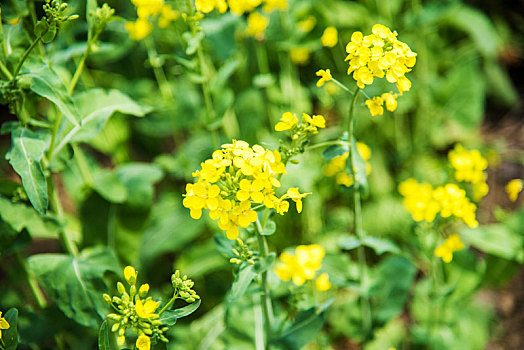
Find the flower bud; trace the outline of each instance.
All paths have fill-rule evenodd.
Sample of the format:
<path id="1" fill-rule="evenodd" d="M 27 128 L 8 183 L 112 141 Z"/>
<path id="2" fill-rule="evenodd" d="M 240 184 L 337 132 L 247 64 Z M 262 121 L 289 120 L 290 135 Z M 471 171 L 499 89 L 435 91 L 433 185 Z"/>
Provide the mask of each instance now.
<path id="1" fill-rule="evenodd" d="M 126 290 L 124 286 L 121 282 L 117 282 L 117 289 L 120 294 L 122 294 L 126 293 Z"/>
<path id="2" fill-rule="evenodd" d="M 134 285 L 136 283 L 137 273 L 134 267 L 130 266 L 126 266 L 126 267 L 124 270 L 124 276 L 126 280 L 130 285 Z"/>
<path id="3" fill-rule="evenodd" d="M 119 323 L 115 323 L 112 327 L 112 332 L 117 332 L 120 326 L 120 325 Z"/>
<path id="4" fill-rule="evenodd" d="M 145 298 L 147 294 L 148 293 L 150 288 L 149 284 L 146 283 L 146 284 L 141 285 L 140 289 L 139 290 L 139 295 L 141 298 Z"/>
<path id="5" fill-rule="evenodd" d="M 107 294 L 103 294 L 103 298 L 104 300 L 107 304 L 111 304 L 111 297 Z"/>

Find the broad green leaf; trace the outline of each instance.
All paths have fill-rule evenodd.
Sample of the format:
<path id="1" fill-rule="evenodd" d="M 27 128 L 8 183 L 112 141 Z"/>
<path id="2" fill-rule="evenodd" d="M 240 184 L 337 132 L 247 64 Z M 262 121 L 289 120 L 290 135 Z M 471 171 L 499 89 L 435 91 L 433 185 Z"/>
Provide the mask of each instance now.
<path id="1" fill-rule="evenodd" d="M 99 330 L 98 341 L 99 350 L 118 350 L 119 348 L 116 343 L 114 334 L 110 331 L 107 320 L 104 320 Z"/>
<path id="2" fill-rule="evenodd" d="M 339 245 L 341 249 L 347 250 L 351 250 L 357 248 L 362 245 L 366 246 L 373 249 L 377 255 L 381 255 L 387 252 L 398 254 L 400 253 L 400 249 L 392 242 L 390 240 L 369 236 L 365 237 L 361 240 L 354 236 L 347 235 L 339 237 Z"/>
<path id="3" fill-rule="evenodd" d="M 22 203 L 14 203 L 7 199 L 0 196 L 0 215 L 1 219 L 12 227 L 17 233 L 25 229 L 28 231 L 33 238 L 56 238 L 60 228 L 60 223 L 55 219 L 51 217 L 39 215 L 35 210 Z"/>
<path id="4" fill-rule="evenodd" d="M 299 312 L 294 322 L 287 327 L 280 336 L 271 342 L 274 343 L 283 345 L 290 349 L 300 349 L 315 339 L 322 328 L 326 320 L 326 310 L 333 301 L 332 299 L 321 306 L 302 311 Z"/>
<path id="5" fill-rule="evenodd" d="M 164 175 L 162 170 L 157 165 L 146 163 L 128 163 L 120 166 L 115 170 L 116 174 L 120 180 L 127 189 L 127 201 L 130 205 L 140 207 L 149 206 L 153 198 L 154 192 L 154 184 L 162 179 Z"/>
<path id="6" fill-rule="evenodd" d="M 97 328 L 108 311 L 107 304 L 103 301 L 102 294 L 107 291 L 103 276 L 106 271 L 111 271 L 119 274 L 119 264 L 113 251 L 103 247 L 85 249 L 82 253 L 75 257 L 63 254 L 42 254 L 31 256 L 28 260 L 29 265 L 47 294 L 58 306 L 65 315 L 85 327 Z"/>
<path id="7" fill-rule="evenodd" d="M 272 220 L 270 219 L 266 221 L 266 222 L 260 233 L 260 234 L 265 235 L 273 235 L 276 231 L 276 223 Z"/>
<path id="8" fill-rule="evenodd" d="M 7 350 L 15 350 L 18 345 L 18 311 L 16 308 L 12 308 L 7 311 L 3 317 L 9 324 L 9 329 L 2 329 L 2 336 L 1 338 L 5 345 Z"/>
<path id="9" fill-rule="evenodd" d="M 515 260 L 522 263 L 524 261 L 523 238 L 522 233 L 516 232 L 501 224 L 493 224 L 479 227 L 475 229 L 463 228 L 460 232 L 460 234 L 465 243 L 473 246 L 489 254 L 511 260 Z"/>
<path id="10" fill-rule="evenodd" d="M 221 234 L 216 233 L 214 237 L 214 243 L 218 251 L 223 254 L 229 258 L 231 258 L 236 257 L 232 251 L 232 250 L 235 246 L 234 241 L 228 239 Z"/>
<path id="11" fill-rule="evenodd" d="M 82 142 L 86 142 L 94 138 L 100 131 L 111 116 L 116 112 L 139 117 L 143 117 L 152 110 L 150 107 L 143 106 L 136 103 L 128 96 L 117 90 L 106 90 L 99 88 L 94 88 L 81 93 L 75 94 L 74 100 L 82 117 L 82 126 L 73 128 L 68 134 L 69 141 Z"/>
<path id="12" fill-rule="evenodd" d="M 345 144 L 346 145 L 333 145 L 326 148 L 322 153 L 322 157 L 328 160 L 330 160 L 338 156 L 340 156 L 344 154 L 349 152 L 349 145 Z"/>
<path id="13" fill-rule="evenodd" d="M 75 125 L 81 125 L 81 120 L 80 115 L 63 82 L 54 70 L 46 64 L 41 66 L 30 66 L 30 72 L 20 76 L 23 77 L 27 76 L 31 78 L 31 84 L 30 89 L 37 94 L 47 99 L 56 105 L 57 107 L 69 121 Z"/>
<path id="14" fill-rule="evenodd" d="M 127 198 L 127 189 L 122 182 L 117 174 L 113 171 L 106 169 L 101 168 L 96 170 L 93 174 L 93 189 L 98 192 L 101 196 L 110 202 L 115 203 L 123 203 Z"/>
<path id="15" fill-rule="evenodd" d="M 48 201 L 46 177 L 40 164 L 40 161 L 46 148 L 46 142 L 40 134 L 37 134 L 26 128 L 20 127 L 12 132 L 12 148 L 6 156 L 14 170 L 20 175 L 24 189 L 34 208 L 41 214 L 45 214 L 48 206 Z"/>
<path id="16" fill-rule="evenodd" d="M 488 93 L 494 97 L 494 102 L 503 104 L 508 107 L 513 106 L 518 102 L 518 94 L 514 85 L 507 71 L 503 68 L 501 66 L 498 61 L 492 60 L 484 63 L 484 71 L 486 75 Z"/>
<path id="17" fill-rule="evenodd" d="M 179 309 L 171 310 L 167 310 L 161 315 L 159 319 L 164 325 L 171 326 L 175 324 L 177 319 L 188 316 L 197 310 L 202 301 L 198 300 Z"/>
<path id="18" fill-rule="evenodd" d="M 257 275 L 255 271 L 254 265 L 251 265 L 247 263 L 243 263 L 240 268 L 236 277 L 232 284 L 231 289 L 228 295 L 227 300 L 229 303 L 233 303 L 237 301 L 246 291 L 252 281 Z"/>

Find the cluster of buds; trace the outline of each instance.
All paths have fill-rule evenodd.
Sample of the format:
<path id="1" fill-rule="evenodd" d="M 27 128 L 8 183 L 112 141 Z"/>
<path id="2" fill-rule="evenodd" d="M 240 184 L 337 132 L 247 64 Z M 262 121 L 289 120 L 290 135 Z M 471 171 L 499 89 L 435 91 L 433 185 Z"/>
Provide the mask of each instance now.
<path id="1" fill-rule="evenodd" d="M 124 270 L 125 279 L 129 286 L 129 293 L 121 282 L 117 282 L 117 290 L 121 295 L 120 297 L 114 296 L 112 298 L 107 294 L 102 295 L 104 299 L 116 312 L 110 313 L 107 317 L 115 322 L 112 328 L 112 332 L 117 333 L 117 340 L 120 347 L 125 343 L 125 333 L 127 329 L 131 329 L 138 337 L 136 344 L 137 348 L 141 350 L 146 350 L 150 349 L 151 339 L 158 339 L 164 342 L 168 342 L 168 339 L 163 334 L 169 329 L 159 321 L 159 314 L 155 313 L 161 303 L 153 300 L 151 297 L 147 297 L 149 290 L 149 284 L 143 284 L 137 289 L 136 283 L 138 274 L 132 266 L 127 266 Z"/>
<path id="2" fill-rule="evenodd" d="M 318 133 L 318 129 L 325 128 L 325 118 L 321 115 L 315 115 L 311 116 L 305 113 L 303 113 L 301 122 L 299 123 L 296 115 L 290 112 L 285 112 L 282 116 L 280 120 L 275 126 L 275 131 L 289 131 L 289 135 L 291 139 L 291 143 L 289 146 L 281 145 L 280 149 L 282 154 L 282 158 L 286 161 L 296 155 L 304 152 L 304 149 L 312 136 Z"/>
<path id="3" fill-rule="evenodd" d="M 100 34 L 111 20 L 115 12 L 115 10 L 105 3 L 101 7 L 97 7 L 95 11 L 91 11 L 89 14 L 94 20 L 92 23 L 92 29 L 91 27 L 92 35 L 96 38 Z"/>
<path id="4" fill-rule="evenodd" d="M 78 18 L 78 14 L 66 16 L 64 13 L 68 7 L 68 3 L 63 3 L 58 0 L 46 0 L 46 4 L 44 4 L 43 9 L 45 14 L 40 21 L 38 21 L 35 27 L 35 35 L 40 38 L 45 43 L 51 42 L 57 35 L 60 23 L 74 20 Z"/>
<path id="5" fill-rule="evenodd" d="M 248 245 L 243 242 L 240 238 L 237 238 L 236 243 L 237 241 L 238 249 L 233 247 L 232 251 L 235 256 L 237 256 L 237 258 L 232 258 L 230 259 L 230 263 L 232 263 L 240 265 L 244 261 L 253 266 L 255 262 L 253 258 L 254 256 L 253 252 L 250 250 Z"/>
<path id="6" fill-rule="evenodd" d="M 201 298 L 197 294 L 192 288 L 194 286 L 194 282 L 190 279 L 188 279 L 187 275 L 180 276 L 180 272 L 178 269 L 171 277 L 172 285 L 175 291 L 175 298 L 178 297 L 189 303 L 192 303 Z"/>

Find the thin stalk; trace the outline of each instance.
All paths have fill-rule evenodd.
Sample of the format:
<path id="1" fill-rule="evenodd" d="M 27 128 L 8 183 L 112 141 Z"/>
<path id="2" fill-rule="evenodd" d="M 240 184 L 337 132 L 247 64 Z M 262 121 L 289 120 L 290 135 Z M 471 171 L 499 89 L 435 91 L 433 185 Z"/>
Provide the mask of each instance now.
<path id="1" fill-rule="evenodd" d="M 87 57 L 89 54 L 91 50 L 91 42 L 92 41 L 88 40 L 86 49 L 83 54 L 77 66 L 76 70 L 70 83 L 68 89 L 68 94 L 71 96 L 84 68 Z"/>
<path id="2" fill-rule="evenodd" d="M 178 293 L 174 292 L 174 294 L 173 296 L 167 304 L 159 311 L 158 315 L 160 315 L 164 312 L 170 307 L 171 307 L 178 297 Z"/>
<path id="3" fill-rule="evenodd" d="M 12 75 L 8 69 L 3 63 L 0 59 L 0 70 L 3 75 L 9 80 L 12 80 L 13 76 Z"/>
<path id="4" fill-rule="evenodd" d="M 44 295 L 39 287 L 38 283 L 34 274 L 30 269 L 26 261 L 22 256 L 20 252 L 16 252 L 15 257 L 18 263 L 22 268 L 24 272 L 27 279 L 28 284 L 38 306 L 41 310 L 47 306 L 47 302 Z"/>
<path id="5" fill-rule="evenodd" d="M 269 350 L 270 346 L 269 344 L 271 337 L 272 311 L 271 301 L 267 281 L 267 270 L 261 274 L 262 293 L 260 295 L 260 305 L 262 309 L 264 320 L 265 341 L 265 345 L 264 349 Z M 262 229 L 260 223 L 257 218 L 255 228 L 259 249 L 260 258 L 265 259 L 268 253 L 268 249 L 266 237 L 261 234 Z"/>
<path id="6" fill-rule="evenodd" d="M 6 58 L 8 54 L 7 47 L 5 41 L 5 37 L 2 24 L 1 11 L 0 12 L 0 34 L 1 46 L 2 52 L 1 50 L 2 55 L 2 59 L 6 59 Z"/>
<path id="7" fill-rule="evenodd" d="M 264 324 L 262 309 L 260 306 L 260 304 L 256 302 L 256 298 L 254 295 L 253 298 L 255 303 L 253 307 L 255 324 L 255 349 L 258 350 L 264 350 Z"/>
<path id="8" fill-rule="evenodd" d="M 367 277 L 366 260 L 364 247 L 360 246 L 357 251 L 357 255 L 359 267 L 361 300 L 362 324 L 366 337 L 368 336 L 371 330 L 372 321 L 371 314 L 371 308 L 367 289 L 368 285 Z M 353 212 L 354 216 L 353 225 L 354 231 L 358 238 L 362 239 L 364 235 L 362 228 L 361 201 L 360 194 L 359 183 L 355 177 L 353 188 Z M 349 108 L 348 119 L 348 134 L 349 142 L 352 142 L 354 134 L 354 109 L 356 98 L 361 90 L 357 87 L 355 91 Z M 352 147 L 349 156 L 349 162 L 354 174 L 355 164 L 355 159 L 354 150 Z M 364 289 L 366 290 L 364 294 Z"/>
<path id="9" fill-rule="evenodd" d="M 168 82 L 167 78 L 163 69 L 157 66 L 156 62 L 154 62 L 154 58 L 158 55 L 151 40 L 150 36 L 149 36 L 144 40 L 148 55 L 148 58 L 153 70 L 154 75 L 160 90 L 160 92 L 164 100 L 169 102 L 174 100 L 174 96 Z"/>
<path id="10" fill-rule="evenodd" d="M 16 67 L 13 74 L 13 78 L 12 79 L 16 78 L 24 62 L 27 58 L 28 56 L 34 48 L 39 42 L 41 40 L 42 36 L 40 35 L 34 40 L 30 46 L 24 53 L 22 57 Z"/>
<path id="11" fill-rule="evenodd" d="M 331 78 L 331 82 L 332 81 L 337 85 L 343 89 L 345 91 L 351 95 L 355 94 L 351 91 L 343 84 L 336 79 L 335 78 Z"/>
<path id="12" fill-rule="evenodd" d="M 336 140 L 335 141 L 331 141 L 323 142 L 309 146 L 308 146 L 305 148 L 307 151 L 319 148 L 330 147 L 328 146 L 338 145 L 342 146 L 350 144 L 346 141 Z"/>

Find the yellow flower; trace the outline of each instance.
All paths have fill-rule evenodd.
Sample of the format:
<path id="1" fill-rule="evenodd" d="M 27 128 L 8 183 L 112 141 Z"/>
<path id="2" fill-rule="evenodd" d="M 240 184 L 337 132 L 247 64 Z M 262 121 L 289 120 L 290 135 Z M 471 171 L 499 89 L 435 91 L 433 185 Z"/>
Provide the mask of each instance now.
<path id="1" fill-rule="evenodd" d="M 313 29 L 316 24 L 316 18 L 313 16 L 309 16 L 304 20 L 300 21 L 297 23 L 297 27 L 301 30 L 305 32 L 309 32 Z"/>
<path id="2" fill-rule="evenodd" d="M 405 208 L 412 216 L 414 221 L 424 221 L 431 222 L 434 220 L 440 209 L 440 204 L 434 197 L 433 187 L 427 183 L 419 183 L 413 179 L 409 179 L 399 184 L 399 192 L 404 197 L 403 204 Z"/>
<path id="3" fill-rule="evenodd" d="M 152 30 L 152 26 L 147 19 L 142 18 L 138 18 L 136 22 L 129 22 L 129 21 L 125 23 L 125 28 L 129 34 L 131 39 L 136 40 L 142 40 L 150 34 Z"/>
<path id="4" fill-rule="evenodd" d="M 381 95 L 381 97 L 384 101 L 386 106 L 386 109 L 391 112 L 395 111 L 397 107 L 397 94 L 390 92 L 389 93 L 385 93 Z"/>
<path id="5" fill-rule="evenodd" d="M 141 297 L 145 297 L 149 291 L 150 287 L 149 284 L 145 283 L 146 284 L 142 284 L 139 289 L 139 294 Z"/>
<path id="6" fill-rule="evenodd" d="M 303 113 L 303 120 L 312 126 L 316 128 L 325 128 L 325 122 L 326 124 L 325 118 L 321 115 L 313 115 L 313 117 L 312 117 L 305 113 Z"/>
<path id="7" fill-rule="evenodd" d="M 137 340 L 136 342 L 136 346 L 138 350 L 150 350 L 151 346 L 151 342 L 150 337 L 149 337 L 145 335 L 140 335 Z"/>
<path id="8" fill-rule="evenodd" d="M 317 87 L 321 87 L 327 82 L 331 80 L 332 80 L 332 76 L 330 72 L 330 69 L 322 70 L 322 69 L 318 71 L 317 70 L 316 75 L 320 77 L 316 84 Z"/>
<path id="9" fill-rule="evenodd" d="M 278 131 L 282 131 L 289 130 L 294 127 L 298 123 L 298 119 L 295 115 L 290 112 L 284 112 L 280 120 L 275 126 L 275 130 Z"/>
<path id="10" fill-rule="evenodd" d="M 383 115 L 384 108 L 383 107 L 384 101 L 381 97 L 375 96 L 372 100 L 370 99 L 366 100 L 365 104 L 369 109 L 371 116 Z"/>
<path id="11" fill-rule="evenodd" d="M 295 48 L 291 48 L 289 52 L 291 61 L 295 64 L 300 65 L 304 65 L 308 63 L 311 51 L 310 49 L 302 47 L 293 47 Z"/>
<path id="12" fill-rule="evenodd" d="M 130 285 L 134 285 L 136 283 L 137 275 L 138 274 L 133 266 L 126 266 L 124 270 L 124 276 L 126 280 Z"/>
<path id="13" fill-rule="evenodd" d="M 436 257 L 441 257 L 444 262 L 448 263 L 452 261 L 453 256 L 453 252 L 455 252 L 463 249 L 464 245 L 460 238 L 459 234 L 452 234 L 440 245 L 435 249 L 434 253 Z"/>
<path id="14" fill-rule="evenodd" d="M 324 175 L 328 177 L 336 177 L 336 183 L 348 187 L 352 186 L 354 182 L 353 176 L 349 174 L 346 170 L 346 164 L 349 153 L 349 151 L 339 156 L 334 157 L 329 163 L 324 166 L 323 171 Z M 357 150 L 359 154 L 365 162 L 366 168 L 366 174 L 369 175 L 371 171 L 371 166 L 369 162 L 368 162 L 371 157 L 371 149 L 365 144 L 361 142 L 356 142 Z"/>
<path id="15" fill-rule="evenodd" d="M 174 10 L 168 5 L 164 5 L 161 10 L 159 19 L 158 20 L 158 26 L 161 28 L 166 28 L 173 21 L 179 18 L 180 14 L 179 12 Z"/>
<path id="16" fill-rule="evenodd" d="M 9 329 L 10 327 L 9 323 L 2 317 L 2 312 L 0 312 L 0 340 L 2 337 L 2 329 Z"/>
<path id="17" fill-rule="evenodd" d="M 301 213 L 302 209 L 302 199 L 311 194 L 312 193 L 305 193 L 301 194 L 298 189 L 299 188 L 293 187 L 294 188 L 289 188 L 286 195 L 296 203 L 296 208 L 298 213 Z"/>
<path id="18" fill-rule="evenodd" d="M 321 42 L 324 47 L 334 47 L 338 42 L 338 32 L 336 28 L 331 26 L 325 29 L 321 38 Z"/>
<path id="19" fill-rule="evenodd" d="M 139 18 L 147 19 L 150 16 L 156 16 L 160 14 L 164 5 L 164 0 L 132 0 L 132 4 L 133 3 L 137 9 L 137 14 Z"/>
<path id="20" fill-rule="evenodd" d="M 478 150 L 467 151 L 462 145 L 458 144 L 453 150 L 448 153 L 448 158 L 455 171 L 455 179 L 458 181 L 463 181 L 475 184 L 485 182 L 486 177 L 483 171 L 487 169 L 488 163 Z"/>
<path id="21" fill-rule="evenodd" d="M 229 6 L 231 13 L 235 14 L 236 15 L 242 15 L 247 12 L 251 12 L 252 11 L 261 4 L 262 0 L 228 0 Z"/>
<path id="22" fill-rule="evenodd" d="M 156 302 L 150 299 L 143 303 L 142 300 L 137 298 L 135 305 L 136 312 L 138 316 L 145 319 L 153 317 L 157 314 L 154 313 L 158 306 L 159 308 L 160 302 Z"/>
<path id="23" fill-rule="evenodd" d="M 523 181 L 520 179 L 512 179 L 512 180 L 508 182 L 505 188 L 507 194 L 508 194 L 509 198 L 512 202 L 516 201 L 520 192 L 522 191 L 523 187 Z"/>
<path id="24" fill-rule="evenodd" d="M 224 13 L 226 12 L 228 7 L 226 1 L 224 0 L 195 0 L 195 6 L 197 10 L 203 13 L 209 13 L 215 9 L 216 8 L 220 13 Z"/>
<path id="25" fill-rule="evenodd" d="M 308 280 L 314 279 L 317 271 L 320 270 L 322 261 L 325 254 L 324 248 L 317 244 L 313 244 L 311 245 L 301 245 L 296 248 L 294 254 L 284 252 L 281 255 L 274 271 L 281 280 L 286 281 L 292 280 L 295 285 L 299 286 L 303 284 Z"/>
<path id="26" fill-rule="evenodd" d="M 288 9 L 288 0 L 264 0 L 264 2 L 263 11 L 267 13 L 271 12 L 275 10 L 279 10 L 283 11 Z"/>
<path id="27" fill-rule="evenodd" d="M 329 275 L 326 273 L 322 273 L 317 277 L 315 281 L 315 285 L 317 290 L 322 292 L 323 291 L 329 290 L 331 288 L 331 284 L 329 280 Z"/>
<path id="28" fill-rule="evenodd" d="M 261 42 L 264 38 L 265 31 L 269 23 L 269 18 L 266 17 L 257 12 L 254 12 L 249 15 L 247 20 L 248 24 L 246 31 L 247 34 L 252 36 Z"/>

